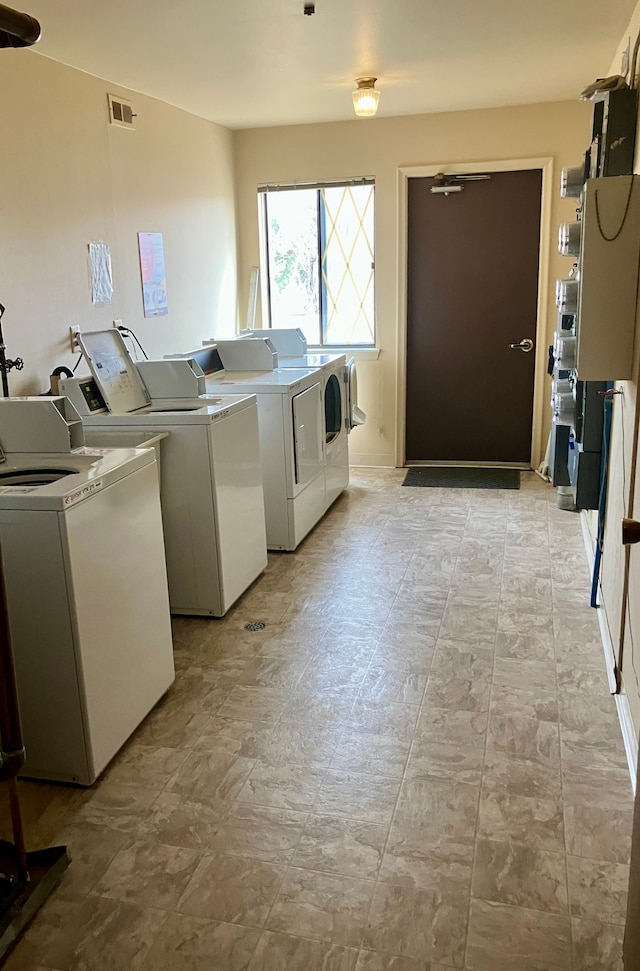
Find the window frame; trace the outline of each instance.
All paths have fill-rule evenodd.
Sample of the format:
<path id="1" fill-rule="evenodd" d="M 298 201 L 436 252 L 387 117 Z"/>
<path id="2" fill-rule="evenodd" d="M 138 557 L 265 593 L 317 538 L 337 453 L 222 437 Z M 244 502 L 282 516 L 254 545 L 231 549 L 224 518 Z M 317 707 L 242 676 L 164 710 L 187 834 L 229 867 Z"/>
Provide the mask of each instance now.
<path id="1" fill-rule="evenodd" d="M 270 193 L 282 191 L 315 190 L 317 210 L 318 281 L 319 289 L 318 335 L 320 343 L 309 344 L 309 348 L 332 349 L 345 349 L 351 351 L 371 351 L 377 348 L 375 207 L 375 179 L 372 175 L 357 178 L 304 183 L 300 182 L 292 183 L 262 184 L 258 186 L 258 201 L 259 207 L 261 251 L 261 263 L 264 267 L 263 275 L 265 283 L 263 290 L 267 311 L 263 314 L 268 330 L 274 326 L 272 315 L 272 288 L 270 270 L 270 240 L 267 198 Z M 370 185 L 373 192 L 373 231 L 371 242 L 373 249 L 372 270 L 373 274 L 372 291 L 373 318 L 372 323 L 372 340 L 365 343 L 327 343 L 324 339 L 328 321 L 327 297 L 323 269 L 323 247 L 327 237 L 326 230 L 326 212 L 322 200 L 322 190 L 329 188 L 344 188 Z"/>

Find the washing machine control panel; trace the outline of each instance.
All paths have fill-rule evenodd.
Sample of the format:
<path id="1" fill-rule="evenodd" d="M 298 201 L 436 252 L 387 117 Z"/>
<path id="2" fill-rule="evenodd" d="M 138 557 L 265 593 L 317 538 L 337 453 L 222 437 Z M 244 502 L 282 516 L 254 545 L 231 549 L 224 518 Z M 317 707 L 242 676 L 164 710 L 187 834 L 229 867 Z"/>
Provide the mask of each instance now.
<path id="1" fill-rule="evenodd" d="M 94 378 L 74 378 L 62 378 L 59 383 L 59 390 L 61 394 L 69 398 L 79 414 L 83 416 L 107 411 L 106 404 Z"/>

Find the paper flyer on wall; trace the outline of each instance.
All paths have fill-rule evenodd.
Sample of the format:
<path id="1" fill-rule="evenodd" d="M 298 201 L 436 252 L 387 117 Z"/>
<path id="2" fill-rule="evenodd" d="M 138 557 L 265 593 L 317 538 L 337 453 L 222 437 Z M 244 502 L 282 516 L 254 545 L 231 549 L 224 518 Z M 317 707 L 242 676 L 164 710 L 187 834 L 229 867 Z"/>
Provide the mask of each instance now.
<path id="1" fill-rule="evenodd" d="M 144 310 L 144 317 L 167 315 L 168 311 L 163 237 L 162 233 L 151 233 L 139 232 L 138 236 Z"/>
<path id="2" fill-rule="evenodd" d="M 103 240 L 88 243 L 90 274 L 91 296 L 93 304 L 102 303 L 108 304 L 112 303 L 113 295 L 111 260 L 110 248 Z"/>

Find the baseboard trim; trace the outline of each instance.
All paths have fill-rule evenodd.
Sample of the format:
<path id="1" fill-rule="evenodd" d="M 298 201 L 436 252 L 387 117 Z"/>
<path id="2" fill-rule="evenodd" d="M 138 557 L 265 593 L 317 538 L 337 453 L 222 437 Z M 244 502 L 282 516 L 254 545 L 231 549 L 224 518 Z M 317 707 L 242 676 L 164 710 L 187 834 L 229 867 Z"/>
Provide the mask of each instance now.
<path id="1" fill-rule="evenodd" d="M 391 454 L 377 453 L 351 453 L 349 459 L 349 465 L 352 467 L 369 467 L 392 468 L 396 467 L 395 457 Z"/>
<path id="2" fill-rule="evenodd" d="M 615 701 L 634 795 L 636 791 L 637 768 L 638 762 L 638 741 L 627 696 L 623 693 L 616 693 L 615 669 L 616 661 L 615 653 L 609 630 L 604 607 L 600 606 L 596 608 L 606 668 L 610 689 Z M 595 555 L 595 544 L 588 527 L 586 514 L 582 511 L 580 516 L 587 560 L 592 574 Z M 598 584 L 598 601 L 602 604 L 602 590 Z"/>
<path id="3" fill-rule="evenodd" d="M 626 694 L 616 694 L 615 699 L 624 743 L 634 796 L 636 792 L 637 767 L 638 759 L 638 743 L 632 718 L 628 699 Z"/>
<path id="4" fill-rule="evenodd" d="M 582 510 L 580 513 L 580 519 L 584 544 L 587 556 L 587 559 L 590 570 L 593 571 L 595 555 L 595 541 L 592 536 L 588 524 L 588 515 L 586 511 Z"/>

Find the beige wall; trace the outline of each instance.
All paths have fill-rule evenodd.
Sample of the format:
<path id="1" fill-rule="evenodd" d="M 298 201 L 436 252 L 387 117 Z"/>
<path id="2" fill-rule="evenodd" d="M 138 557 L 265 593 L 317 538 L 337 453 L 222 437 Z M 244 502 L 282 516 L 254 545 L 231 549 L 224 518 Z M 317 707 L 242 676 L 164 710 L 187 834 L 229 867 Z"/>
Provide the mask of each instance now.
<path id="1" fill-rule="evenodd" d="M 240 321 L 244 319 L 251 266 L 259 264 L 259 249 L 256 190 L 259 183 L 307 181 L 371 175 L 376 178 L 376 305 L 379 358 L 358 361 L 360 399 L 369 421 L 354 432 L 351 445 L 353 464 L 395 465 L 397 424 L 396 399 L 398 327 L 405 327 L 399 316 L 399 253 L 398 170 L 402 167 L 553 156 L 555 183 L 563 166 L 580 164 L 588 136 L 588 108 L 577 101 L 498 109 L 242 131 L 234 134 L 235 166 L 238 207 Z M 558 255 L 554 239 L 549 263 L 548 340 L 556 326 L 553 287 L 556 276 L 567 274 L 567 261 Z M 554 191 L 550 224 L 554 235 L 560 222 L 570 219 L 575 207 L 570 200 L 561 200 Z M 538 416 L 546 428 L 542 437 L 545 443 L 549 420 L 546 393 L 539 407 L 547 412 Z M 495 383 L 496 375 L 487 375 L 487 380 Z"/>
<path id="2" fill-rule="evenodd" d="M 51 368 L 76 361 L 69 352 L 68 329 L 71 324 L 86 330 L 108 327 L 115 317 L 134 329 L 150 355 L 159 355 L 197 344 L 209 332 L 213 321 L 224 321 L 231 331 L 235 326 L 236 288 L 235 220 L 231 132 L 143 95 L 129 93 L 31 52 L 5 50 L 0 58 L 0 133 L 0 302 L 7 306 L 4 326 L 8 357 L 23 356 L 26 369 L 10 375 L 12 394 L 40 393 L 48 389 Z M 136 232 L 155 231 L 164 233 L 169 315 L 149 320 L 143 316 Z M 87 243 L 102 239 L 111 247 L 115 293 L 112 305 L 98 307 L 91 304 L 87 265 Z M 134 132 L 108 125 L 107 90 L 130 97 L 138 115 Z"/>

